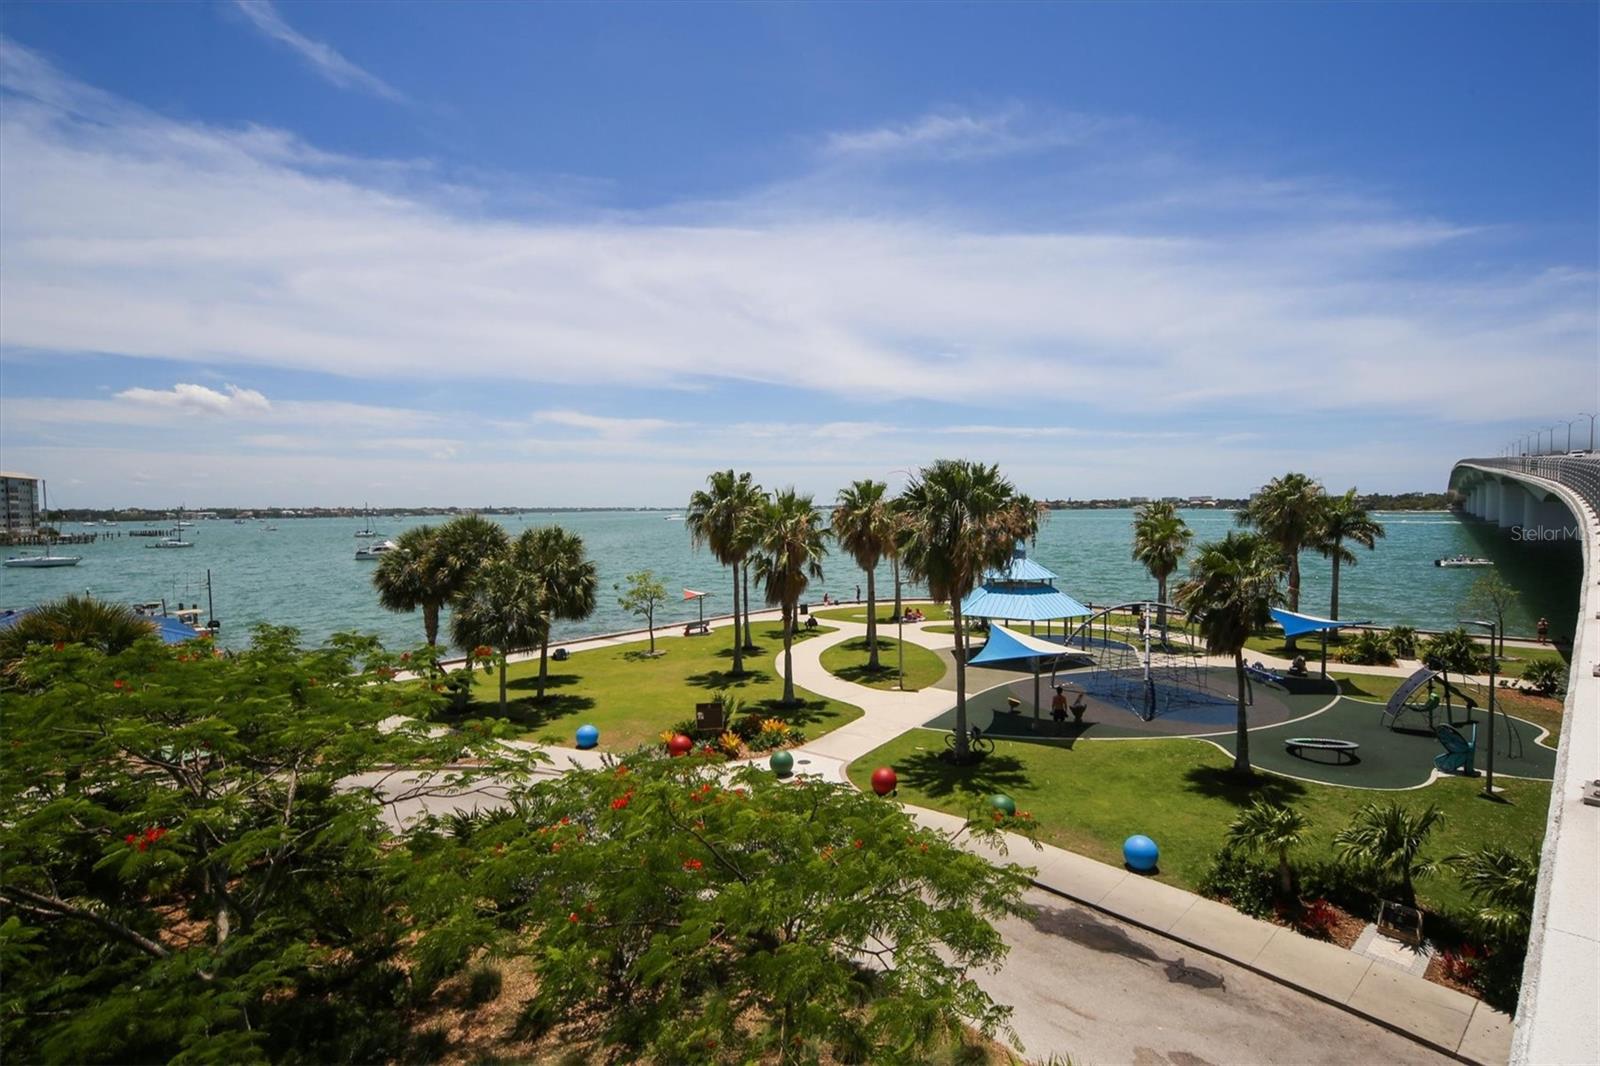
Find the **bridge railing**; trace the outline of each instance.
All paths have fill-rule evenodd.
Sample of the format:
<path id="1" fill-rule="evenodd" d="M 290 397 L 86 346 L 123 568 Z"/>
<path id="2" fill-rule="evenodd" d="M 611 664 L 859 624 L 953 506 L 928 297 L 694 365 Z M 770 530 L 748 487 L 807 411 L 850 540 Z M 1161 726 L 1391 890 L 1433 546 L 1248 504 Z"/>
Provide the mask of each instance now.
<path id="1" fill-rule="evenodd" d="M 1572 490 L 1600 517 L 1600 458 L 1586 457 L 1528 457 L 1508 458 L 1474 458 L 1461 461 L 1478 466 L 1507 470 L 1539 477 L 1562 485 Z"/>

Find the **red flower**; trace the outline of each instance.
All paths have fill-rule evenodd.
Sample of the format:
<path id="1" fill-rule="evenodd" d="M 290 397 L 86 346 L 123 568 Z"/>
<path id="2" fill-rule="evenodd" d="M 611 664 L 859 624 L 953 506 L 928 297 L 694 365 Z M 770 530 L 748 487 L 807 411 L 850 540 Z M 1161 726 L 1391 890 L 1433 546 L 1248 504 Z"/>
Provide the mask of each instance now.
<path id="1" fill-rule="evenodd" d="M 621 796 L 617 797 L 612 800 L 610 805 L 612 810 L 620 810 L 626 808 L 629 804 L 631 800 L 632 792 L 630 791 Z"/>
<path id="2" fill-rule="evenodd" d="M 64 650 L 66 645 L 64 641 L 58 641 L 60 640 L 54 642 L 53 646 L 53 650 L 58 652 Z"/>
<path id="3" fill-rule="evenodd" d="M 703 864 L 701 860 L 694 858 L 686 860 L 683 864 L 683 868 L 687 870 L 697 871 L 703 868 Z"/>
<path id="4" fill-rule="evenodd" d="M 128 683 L 122 679 L 115 679 L 113 682 L 113 688 L 117 690 L 124 690 L 128 687 Z"/>
<path id="5" fill-rule="evenodd" d="M 854 848 L 859 849 L 863 848 L 863 842 L 859 839 L 855 839 L 853 843 Z"/>
<path id="6" fill-rule="evenodd" d="M 493 648 L 487 645 L 479 645 L 473 649 L 473 658 L 490 658 L 493 654 Z"/>
<path id="7" fill-rule="evenodd" d="M 125 843 L 131 846 L 135 844 L 138 838 L 135 834 L 129 834 L 125 836 Z"/>
<path id="8" fill-rule="evenodd" d="M 580 920 L 580 915 L 576 912 L 570 912 L 568 919 L 569 923 L 578 923 Z"/>
<path id="9" fill-rule="evenodd" d="M 563 816 L 559 821 L 559 825 L 564 826 L 570 825 L 570 817 Z"/>

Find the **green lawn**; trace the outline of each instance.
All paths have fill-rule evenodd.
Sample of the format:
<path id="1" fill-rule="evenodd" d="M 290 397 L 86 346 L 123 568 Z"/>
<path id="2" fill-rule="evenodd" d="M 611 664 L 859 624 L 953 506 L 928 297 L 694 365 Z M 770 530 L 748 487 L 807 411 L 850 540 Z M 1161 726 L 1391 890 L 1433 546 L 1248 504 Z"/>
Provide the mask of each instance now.
<path id="1" fill-rule="evenodd" d="M 824 621 L 844 621 L 865 624 L 867 619 L 867 605 L 863 603 L 812 611 L 814 615 Z M 908 600 L 903 600 L 903 607 L 914 606 L 923 611 L 928 620 L 947 620 L 950 616 L 948 604 L 937 604 L 926 601 Z M 886 600 L 878 599 L 877 606 L 879 624 L 894 624 L 892 596 Z"/>
<path id="2" fill-rule="evenodd" d="M 1297 853 L 1306 860 L 1332 857 L 1331 838 L 1364 802 L 1394 798 L 1405 804 L 1436 803 L 1446 811 L 1446 820 L 1431 838 L 1426 854 L 1440 857 L 1497 841 L 1532 849 L 1542 839 L 1550 790 L 1547 783 L 1503 778 L 1507 803 L 1497 804 L 1478 798 L 1482 780 L 1456 779 L 1437 782 L 1424 789 L 1388 793 L 1320 785 L 1264 774 L 1253 788 L 1239 785 L 1228 772 L 1232 758 L 1204 741 L 1180 739 L 1153 741 L 1081 741 L 1069 746 L 997 740 L 995 753 L 974 767 L 957 769 L 943 760 L 943 733 L 914 729 L 856 760 L 847 770 L 853 783 L 866 789 L 873 768 L 888 764 L 898 773 L 900 800 L 962 815 L 976 799 L 999 790 L 1008 793 L 1037 820 L 1042 840 L 1110 864 L 1121 864 L 1121 843 L 1134 832 L 1150 835 L 1161 848 L 1159 879 L 1194 891 L 1222 844 L 1230 821 L 1256 797 L 1294 804 L 1312 821 L 1307 842 Z M 1465 907 L 1467 897 L 1452 872 L 1419 883 L 1420 896 L 1438 909 Z M 1021 863 L 1030 861 L 1025 851 L 1013 855 Z"/>
<path id="3" fill-rule="evenodd" d="M 881 689 L 895 689 L 898 683 L 899 647 L 893 639 L 879 638 L 880 670 L 870 672 L 867 666 L 869 657 L 867 640 L 863 637 L 835 644 L 822 653 L 821 664 L 828 672 L 846 681 Z M 911 691 L 922 689 L 938 682 L 945 672 L 944 662 L 936 653 L 918 644 L 904 642 L 904 690 Z"/>
<path id="4" fill-rule="evenodd" d="M 564 662 L 550 662 L 550 682 L 544 702 L 535 701 L 538 661 L 514 664 L 510 671 L 508 719 L 524 727 L 523 738 L 572 746 L 577 726 L 590 722 L 600 729 L 602 750 L 621 751 L 657 741 L 659 732 L 693 719 L 696 702 L 710 702 L 720 691 L 729 690 L 741 703 L 739 714 L 781 718 L 800 729 L 810 740 L 861 716 L 861 709 L 797 689 L 800 706 L 787 708 L 776 705 L 782 694 L 782 675 L 774 670 L 774 659 L 782 651 L 781 624 L 773 622 L 754 625 L 754 637 L 761 650 L 745 654 L 745 676 L 731 677 L 731 637 L 724 631 L 701 637 L 658 636 L 655 644 L 662 655 L 649 657 L 647 641 L 577 653 Z M 474 703 L 465 719 L 498 716 L 498 674 L 480 672 L 475 680 Z M 825 628 L 795 634 L 797 643 L 829 630 Z"/>

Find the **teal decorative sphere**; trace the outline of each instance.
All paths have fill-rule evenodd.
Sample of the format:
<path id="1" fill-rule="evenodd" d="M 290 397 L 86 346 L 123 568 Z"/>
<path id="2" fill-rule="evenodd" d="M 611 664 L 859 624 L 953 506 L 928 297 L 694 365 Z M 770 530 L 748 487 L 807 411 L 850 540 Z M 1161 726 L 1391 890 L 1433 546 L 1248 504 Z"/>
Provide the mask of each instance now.
<path id="1" fill-rule="evenodd" d="M 991 807 L 1008 817 L 1016 815 L 1016 805 L 1013 798 L 1003 793 L 996 793 L 989 798 L 989 803 Z"/>
<path id="2" fill-rule="evenodd" d="M 790 751 L 780 750 L 773 753 L 769 759 L 769 764 L 773 772 L 780 778 L 789 776 L 793 772 L 794 758 Z"/>

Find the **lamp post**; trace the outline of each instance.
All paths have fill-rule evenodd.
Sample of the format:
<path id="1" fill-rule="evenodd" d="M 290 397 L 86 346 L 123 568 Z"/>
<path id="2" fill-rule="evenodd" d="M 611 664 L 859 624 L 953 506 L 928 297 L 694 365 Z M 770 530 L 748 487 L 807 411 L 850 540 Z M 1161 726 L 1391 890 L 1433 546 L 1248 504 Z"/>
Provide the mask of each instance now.
<path id="1" fill-rule="evenodd" d="M 1558 424 L 1564 424 L 1567 430 L 1566 443 L 1563 452 L 1571 452 L 1571 441 L 1572 427 L 1579 419 L 1575 418 L 1570 420 L 1558 419 Z M 1552 447 L 1553 445 L 1553 433 L 1552 435 Z"/>
<path id="2" fill-rule="evenodd" d="M 1589 438 L 1588 451 L 1593 452 L 1595 449 L 1595 424 L 1597 416 L 1595 413 L 1589 413 L 1579 412 L 1579 418 L 1587 418 L 1589 421 Z"/>
<path id="3" fill-rule="evenodd" d="M 897 560 L 895 564 L 896 584 L 896 603 L 900 607 L 896 617 L 897 633 L 896 649 L 897 653 L 897 690 L 904 691 L 904 649 L 903 630 L 905 611 L 904 605 L 900 601 L 901 587 L 899 581 L 899 564 Z M 903 474 L 908 478 L 916 477 L 908 470 L 897 469 L 890 472 L 897 474 Z M 898 536 L 898 518 L 896 524 L 896 532 Z"/>
<path id="4" fill-rule="evenodd" d="M 1482 620 L 1462 620 L 1462 624 L 1486 628 L 1490 634 L 1489 653 L 1488 739 L 1486 782 L 1483 794 L 1485 798 L 1495 799 L 1494 790 L 1495 722 L 1497 665 L 1496 646 L 1497 622 Z"/>

